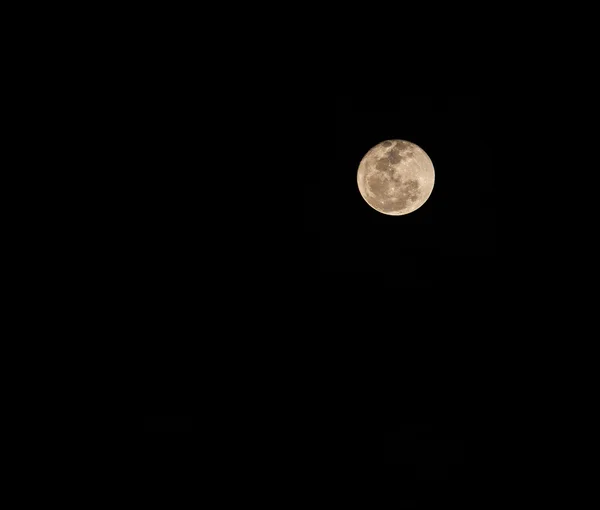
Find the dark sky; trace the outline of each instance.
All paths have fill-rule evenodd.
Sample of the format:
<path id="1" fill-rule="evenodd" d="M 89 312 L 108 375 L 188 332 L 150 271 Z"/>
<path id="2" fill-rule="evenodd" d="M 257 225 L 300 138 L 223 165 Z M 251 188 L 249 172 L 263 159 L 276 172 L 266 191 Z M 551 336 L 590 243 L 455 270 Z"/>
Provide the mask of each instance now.
<path id="1" fill-rule="evenodd" d="M 381 391 L 389 405 L 403 410 L 379 421 L 376 442 L 385 466 L 423 480 L 448 480 L 461 478 L 467 467 L 468 436 L 460 423 L 468 422 L 467 412 L 455 407 L 451 399 L 468 401 L 467 391 L 448 391 L 459 386 L 460 374 L 469 372 L 464 363 L 472 349 L 467 340 L 471 314 L 482 317 L 481 309 L 492 295 L 496 252 L 496 215 L 491 146 L 486 139 L 486 101 L 480 97 L 463 95 L 400 95 L 392 100 L 371 96 L 346 95 L 337 97 L 320 123 L 322 138 L 317 167 L 317 187 L 312 179 L 305 182 L 304 229 L 314 301 L 323 293 L 328 298 L 320 308 L 327 323 L 332 314 L 338 318 L 330 338 L 342 338 L 345 346 L 359 344 L 360 351 L 375 355 Z M 394 217 L 381 214 L 369 206 L 359 193 L 356 177 L 361 158 L 374 146 L 387 139 L 403 139 L 418 144 L 430 157 L 435 167 L 435 185 L 429 200 L 418 210 L 406 216 Z M 414 380 L 414 399 L 423 402 L 435 419 L 405 424 L 405 417 L 415 415 L 406 401 L 406 380 Z M 414 348 L 420 356 L 408 357 L 406 352 Z M 415 376 L 413 366 L 424 366 Z"/>
<path id="2" fill-rule="evenodd" d="M 364 278 L 368 283 L 368 294 L 360 289 L 349 297 L 352 302 L 376 301 L 374 308 L 380 309 L 379 303 L 388 303 L 394 313 L 375 320 L 362 342 L 361 352 L 373 349 L 372 344 L 382 337 L 381 329 L 389 328 L 401 332 L 394 338 L 394 345 L 406 345 L 406 304 L 399 305 L 400 299 L 417 302 L 428 316 L 426 325 L 442 322 L 432 309 L 431 295 L 409 292 L 405 289 L 444 289 L 448 300 L 442 304 L 456 317 L 453 307 L 464 287 L 464 280 L 477 281 L 487 278 L 489 261 L 495 256 L 495 212 L 490 150 L 485 139 L 485 103 L 475 96 L 400 96 L 393 100 L 371 97 L 341 96 L 331 103 L 319 121 L 322 137 L 317 157 L 316 179 L 305 179 L 304 208 L 305 258 L 302 265 L 309 269 L 311 288 L 305 303 L 319 301 L 322 287 L 337 287 L 338 279 L 331 285 L 319 285 L 331 275 L 341 276 L 348 281 Z M 416 143 L 426 151 L 434 164 L 436 177 L 432 195 L 420 209 L 406 216 L 392 217 L 377 212 L 362 199 L 357 186 L 356 175 L 360 161 L 369 149 L 386 139 L 403 139 Z M 456 476 L 464 469 L 467 447 L 460 427 L 421 423 L 403 424 L 398 422 L 376 423 L 385 430 L 375 440 L 382 458 L 387 465 L 403 467 L 424 478 L 442 478 Z M 191 436 L 192 419 L 184 416 L 150 416 L 145 421 L 146 433 L 163 445 L 178 448 Z M 322 345 L 342 338 L 345 349 L 356 340 L 355 329 L 362 324 L 359 306 L 342 309 L 342 319 L 328 336 L 316 327 L 310 334 Z M 420 333 L 430 342 L 432 331 L 417 324 Z M 379 289 L 398 290 L 398 296 L 380 296 Z M 398 372 L 414 363 L 399 357 Z M 333 296 L 345 298 L 348 285 L 342 285 Z M 331 317 L 332 298 L 322 309 L 325 317 Z M 447 387 L 452 379 L 440 378 L 439 387 Z M 444 332 L 452 332 L 452 322 L 443 322 Z M 381 347 L 383 361 L 393 349 Z M 305 322 L 310 323 L 310 311 L 305 311 Z M 447 283 L 460 283 L 459 293 L 453 286 Z M 413 337 L 414 343 L 421 342 L 421 337 Z M 448 334 L 448 344 L 454 336 Z"/>
<path id="3" fill-rule="evenodd" d="M 389 424 L 385 429 L 383 448 L 384 462 L 390 466 L 399 466 L 411 471 L 415 477 L 423 479 L 456 480 L 463 476 L 465 469 L 465 442 L 464 431 L 459 428 L 447 426 L 442 424 L 435 426 L 429 423 L 395 423 Z"/>
<path id="4" fill-rule="evenodd" d="M 158 450 L 176 453 L 180 450 L 189 449 L 193 434 L 193 417 L 184 415 L 146 415 L 143 423 L 144 431 L 144 435 L 147 442 L 153 448 Z"/>
<path id="5" fill-rule="evenodd" d="M 400 96 L 390 101 L 375 97 L 339 96 L 336 101 L 330 117 L 325 121 L 329 135 L 335 139 L 335 150 L 324 150 L 320 159 L 318 193 L 313 184 L 307 184 L 305 195 L 305 232 L 318 248 L 314 263 L 321 274 L 352 274 L 369 275 L 369 281 L 384 286 L 394 285 L 385 277 L 388 268 L 402 266 L 412 269 L 401 274 L 405 286 L 429 288 L 445 277 L 446 268 L 457 262 L 483 266 L 495 252 L 495 214 L 493 196 L 493 178 L 490 163 L 490 155 L 483 131 L 485 106 L 479 98 L 467 96 Z M 377 212 L 365 202 L 358 191 L 356 175 L 360 160 L 370 148 L 387 139 L 404 139 L 415 143 L 426 151 L 435 166 L 435 186 L 429 199 L 420 209 L 406 216 L 392 217 Z"/>
<path id="6" fill-rule="evenodd" d="M 184 415 L 147 415 L 144 419 L 145 426 L 153 430 L 174 427 L 182 427 L 191 426 L 192 417 Z"/>

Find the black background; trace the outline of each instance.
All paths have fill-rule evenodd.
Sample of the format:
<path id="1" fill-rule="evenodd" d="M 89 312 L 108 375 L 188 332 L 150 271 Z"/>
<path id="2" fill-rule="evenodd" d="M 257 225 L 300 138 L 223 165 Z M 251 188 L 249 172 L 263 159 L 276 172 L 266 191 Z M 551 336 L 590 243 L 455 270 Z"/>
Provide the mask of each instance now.
<path id="1" fill-rule="evenodd" d="M 290 287 L 300 296 L 304 287 L 309 287 L 309 292 L 299 307 L 304 316 L 291 329 L 286 322 L 281 335 L 294 338 L 297 325 L 311 324 L 315 316 L 310 307 L 323 301 L 308 335 L 301 335 L 301 340 L 314 339 L 318 346 L 314 359 L 324 358 L 326 349 L 338 350 L 332 343 L 341 342 L 339 352 L 346 353 L 355 345 L 357 354 L 362 360 L 370 352 L 377 358 L 376 375 L 385 374 L 381 381 L 366 381 L 365 385 L 378 383 L 380 393 L 389 393 L 388 406 L 395 408 L 402 402 L 402 410 L 376 421 L 375 430 L 369 438 L 376 445 L 373 457 L 389 466 L 425 480 L 437 480 L 464 477 L 467 437 L 460 426 L 448 425 L 448 414 L 428 398 L 419 399 L 441 415 L 435 428 L 423 423 L 404 424 L 404 418 L 415 414 L 406 402 L 407 385 L 388 382 L 407 373 L 417 358 L 396 351 L 417 343 L 430 353 L 441 352 L 436 342 L 451 346 L 462 345 L 468 354 L 471 350 L 462 339 L 467 336 L 464 324 L 474 324 L 455 312 L 455 305 L 473 282 L 479 287 L 490 279 L 490 263 L 496 252 L 495 227 L 496 215 L 491 156 L 484 130 L 485 104 L 477 97 L 449 96 L 399 96 L 393 101 L 355 96 L 339 96 L 319 121 L 319 135 L 314 178 L 304 180 L 304 252 L 308 255 L 298 266 L 309 270 L 308 284 Z M 383 215 L 370 207 L 361 196 L 356 181 L 356 173 L 362 158 L 370 148 L 387 139 L 403 139 L 416 143 L 426 151 L 435 166 L 436 178 L 432 196 L 420 209 L 406 216 L 396 217 Z M 192 435 L 189 417 L 147 417 L 145 431 L 164 449 L 180 450 Z M 417 391 L 424 395 L 455 384 L 456 373 L 464 373 L 459 364 L 461 353 L 454 347 L 457 360 L 446 364 L 453 371 L 449 375 L 434 369 L 433 355 L 426 358 L 428 371 L 421 372 Z M 357 287 L 328 278 L 332 275 L 343 275 L 345 281 L 361 281 L 372 291 L 367 294 Z M 411 302 L 420 309 L 426 320 L 418 320 L 412 312 Z M 439 305 L 454 318 L 448 321 L 432 307 Z M 442 301 L 437 292 L 413 293 L 414 287 L 428 291 L 444 289 Z M 445 329 L 442 337 L 435 332 L 436 323 Z M 367 331 L 363 336 L 356 330 L 366 323 Z M 430 381 L 435 388 L 432 392 L 423 389 Z M 359 365 L 352 373 L 369 369 Z M 377 293 L 380 288 L 388 291 L 384 297 Z M 393 360 L 393 368 L 385 367 L 387 360 Z M 347 379 L 343 379 L 343 391 L 347 392 Z M 465 412 L 455 412 L 465 421 Z M 460 342 L 452 342 L 460 331 Z M 391 290 L 398 294 L 389 300 Z M 384 332 L 389 327 L 395 335 Z"/>
<path id="2" fill-rule="evenodd" d="M 456 491 L 465 487 L 470 436 L 467 432 L 473 388 L 468 382 L 461 390 L 461 374 L 471 374 L 468 363 L 473 348 L 469 340 L 485 336 L 477 327 L 495 291 L 496 213 L 491 145 L 487 139 L 485 102 L 481 97 L 464 95 L 400 95 L 393 101 L 358 95 L 338 96 L 320 128 L 323 134 L 316 170 L 317 180 L 305 183 L 304 210 L 305 239 L 313 255 L 308 266 L 313 300 L 324 294 L 321 324 L 334 323 L 325 338 L 339 338 L 345 350 L 356 344 L 363 360 L 371 353 L 375 358 L 376 395 L 381 392 L 384 410 L 376 426 L 376 455 L 384 464 L 383 472 L 392 487 L 400 480 L 421 482 L 451 482 Z M 390 139 L 403 139 L 418 144 L 430 157 L 435 167 L 435 184 L 429 200 L 414 213 L 398 217 L 384 215 L 371 208 L 360 195 L 356 180 L 359 163 L 371 147 Z M 418 411 L 407 397 L 426 408 Z M 415 416 L 422 416 L 423 421 L 407 422 Z M 415 491 L 428 488 L 414 484 Z"/>
<path id="3" fill-rule="evenodd" d="M 145 441 L 156 454 L 161 454 L 184 455 L 191 450 L 193 435 L 193 417 L 185 415 L 144 415 L 143 432 Z"/>
<path id="4" fill-rule="evenodd" d="M 394 424 L 386 428 L 384 442 L 384 461 L 386 465 L 403 467 L 411 471 L 414 476 L 423 480 L 460 480 L 465 474 L 465 446 L 464 430 L 454 429 L 447 424 L 434 425 L 430 423 L 413 423 Z"/>
<path id="5" fill-rule="evenodd" d="M 396 285 L 389 277 L 389 269 L 406 268 L 398 273 L 406 287 L 431 288 L 448 277 L 448 269 L 457 261 L 467 262 L 469 266 L 485 264 L 495 253 L 495 215 L 491 158 L 484 134 L 484 103 L 480 98 L 468 96 L 399 96 L 392 101 L 348 95 L 337 97 L 332 116 L 328 119 L 329 133 L 334 139 L 334 150 L 323 150 L 317 170 L 319 184 L 315 189 L 314 182 L 307 183 L 305 193 L 305 230 L 318 244 L 317 267 L 321 275 L 351 273 L 368 274 L 373 284 L 388 288 Z M 430 156 L 435 168 L 435 184 L 429 200 L 418 210 L 405 216 L 395 217 L 384 215 L 371 208 L 360 195 L 356 179 L 357 170 L 361 160 L 370 148 L 387 139 L 404 139 L 417 144 Z"/>

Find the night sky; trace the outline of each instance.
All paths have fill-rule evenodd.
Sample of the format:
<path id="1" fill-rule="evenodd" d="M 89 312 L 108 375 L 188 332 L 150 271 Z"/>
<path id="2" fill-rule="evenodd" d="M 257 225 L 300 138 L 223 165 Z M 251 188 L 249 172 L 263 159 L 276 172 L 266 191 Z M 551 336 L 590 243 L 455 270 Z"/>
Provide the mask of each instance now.
<path id="1" fill-rule="evenodd" d="M 486 126 L 488 109 L 483 98 L 467 95 L 400 95 L 393 99 L 355 94 L 337 96 L 320 123 L 322 141 L 316 161 L 316 178 L 306 179 L 304 199 L 304 244 L 314 303 L 324 293 L 328 301 L 318 307 L 326 325 L 337 319 L 325 338 L 340 339 L 340 352 L 353 347 L 374 357 L 377 392 L 384 394 L 384 416 L 373 425 L 377 456 L 390 487 L 404 487 L 397 492 L 399 499 L 416 494 L 434 494 L 428 484 L 463 487 L 469 468 L 472 431 L 468 433 L 464 425 L 469 422 L 473 386 L 469 381 L 469 360 L 474 347 L 470 339 L 484 335 L 474 334 L 472 317 L 485 318 L 487 304 L 494 293 L 496 254 L 496 202 L 492 161 L 499 156 L 492 154 Z M 412 214 L 396 217 L 384 215 L 371 208 L 362 197 L 357 186 L 357 170 L 364 155 L 383 140 L 403 139 L 419 145 L 430 157 L 435 169 L 435 186 L 427 202 Z M 407 399 L 407 394 L 426 410 L 423 417 Z M 348 379 L 365 368 L 359 361 Z"/>
<path id="2" fill-rule="evenodd" d="M 412 471 L 416 478 L 424 480 L 448 480 L 459 479 L 464 475 L 465 465 L 465 448 L 464 431 L 457 429 L 451 429 L 441 426 L 436 427 L 426 423 L 409 423 L 386 427 L 383 448 L 384 461 L 387 465 L 402 467 Z"/>
<path id="3" fill-rule="evenodd" d="M 324 122 L 330 145 L 322 147 L 317 168 L 317 178 L 306 183 L 305 202 L 305 232 L 317 254 L 313 261 L 322 275 L 370 276 L 369 280 L 378 286 L 389 287 L 395 285 L 385 276 L 390 263 L 413 268 L 402 273 L 403 286 L 422 289 L 433 288 L 449 276 L 445 269 L 458 260 L 481 266 L 495 254 L 495 216 L 491 157 L 484 130 L 485 104 L 476 96 L 414 96 L 400 95 L 392 100 L 374 97 L 338 96 L 332 105 L 331 114 Z M 405 216 L 393 217 L 376 212 L 364 201 L 357 187 L 356 175 L 361 158 L 374 146 L 387 139 L 403 139 L 417 144 L 429 155 L 435 167 L 435 184 L 429 200 L 418 210 Z"/>
<path id="4" fill-rule="evenodd" d="M 193 435 L 193 417 L 184 415 L 144 415 L 143 428 L 145 439 L 151 448 L 161 453 L 169 453 L 178 454 L 190 449 L 190 445 Z"/>
<path id="5" fill-rule="evenodd" d="M 443 358 L 447 373 L 442 374 L 427 361 L 428 371 L 420 373 L 419 388 L 430 382 L 436 390 L 453 386 L 473 350 L 464 342 L 452 343 L 472 320 L 463 320 L 462 310 L 454 307 L 469 288 L 472 302 L 485 302 L 492 259 L 496 252 L 496 221 L 490 151 L 484 128 L 485 105 L 479 98 L 468 96 L 399 96 L 393 100 L 339 95 L 318 122 L 323 138 L 316 141 L 315 173 L 304 179 L 304 237 L 300 237 L 303 261 L 293 267 L 294 275 L 307 276 L 301 285 L 289 287 L 301 297 L 304 286 L 310 291 L 299 307 L 304 316 L 297 326 L 312 325 L 311 307 L 317 308 L 319 323 L 300 336 L 301 343 L 319 343 L 306 366 L 313 368 L 314 359 L 327 359 L 327 349 L 340 353 L 357 352 L 359 360 L 370 354 L 376 359 L 374 371 L 379 377 L 387 360 L 398 360 L 386 381 L 410 371 L 416 360 L 405 355 L 406 346 L 427 344 L 429 352 L 439 351 L 436 344 L 464 346 L 454 350 L 455 359 Z M 422 400 L 440 419 L 406 422 L 402 418 L 413 408 L 405 403 L 406 385 L 393 386 L 376 380 L 382 393 L 390 393 L 389 403 L 406 405 L 396 417 L 378 419 L 353 436 L 354 440 L 376 445 L 370 461 L 389 470 L 390 480 L 445 481 L 464 479 L 470 459 L 469 437 L 460 423 L 468 421 L 463 413 L 455 409 L 452 419 L 428 398 Z M 357 187 L 356 174 L 362 157 L 374 146 L 387 139 L 404 139 L 421 146 L 432 160 L 435 170 L 435 185 L 428 201 L 417 212 L 395 218 L 377 212 L 364 201 Z M 193 419 L 187 416 L 146 416 L 144 423 L 145 435 L 165 449 L 183 449 L 193 436 Z M 349 392 L 348 380 L 368 369 L 359 362 L 351 365 L 351 375 L 338 378 L 341 394 Z M 298 328 L 283 322 L 281 337 L 293 342 Z M 321 417 L 310 404 L 304 415 L 319 421 Z M 339 371 L 341 354 L 333 358 L 329 372 Z M 357 401 L 352 409 L 359 414 L 366 411 Z M 314 425 L 311 434 L 319 435 L 320 426 Z M 455 392 L 454 399 L 464 398 L 465 392 Z M 442 335 L 436 335 L 436 327 L 441 325 Z M 331 402 L 340 402 L 337 393 Z"/>

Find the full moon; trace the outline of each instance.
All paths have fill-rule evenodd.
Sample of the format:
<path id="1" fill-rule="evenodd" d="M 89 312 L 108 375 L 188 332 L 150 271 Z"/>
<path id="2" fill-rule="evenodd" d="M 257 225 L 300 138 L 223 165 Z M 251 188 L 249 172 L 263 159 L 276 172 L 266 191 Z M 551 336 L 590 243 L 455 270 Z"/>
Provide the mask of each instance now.
<path id="1" fill-rule="evenodd" d="M 368 151 L 359 165 L 357 177 L 358 187 L 363 198 L 372 208 L 384 214 L 395 216 L 405 215 L 417 210 L 427 201 L 433 190 L 435 176 L 433 164 L 425 151 L 415 144 L 404 140 L 388 140 L 380 143 Z"/>

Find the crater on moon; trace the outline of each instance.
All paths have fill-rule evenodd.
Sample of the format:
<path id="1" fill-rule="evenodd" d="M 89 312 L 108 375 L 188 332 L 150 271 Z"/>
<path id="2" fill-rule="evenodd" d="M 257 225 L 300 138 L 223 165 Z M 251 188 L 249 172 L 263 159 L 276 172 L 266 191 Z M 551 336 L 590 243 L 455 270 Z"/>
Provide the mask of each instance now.
<path id="1" fill-rule="evenodd" d="M 432 191 L 435 178 L 433 164 L 423 149 L 412 143 L 404 140 L 386 140 L 369 150 L 360 163 L 357 176 L 359 190 L 366 202 L 377 211 L 390 215 L 405 215 L 418 209 L 427 201 Z"/>

